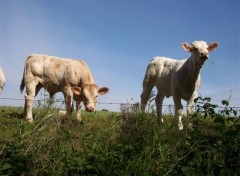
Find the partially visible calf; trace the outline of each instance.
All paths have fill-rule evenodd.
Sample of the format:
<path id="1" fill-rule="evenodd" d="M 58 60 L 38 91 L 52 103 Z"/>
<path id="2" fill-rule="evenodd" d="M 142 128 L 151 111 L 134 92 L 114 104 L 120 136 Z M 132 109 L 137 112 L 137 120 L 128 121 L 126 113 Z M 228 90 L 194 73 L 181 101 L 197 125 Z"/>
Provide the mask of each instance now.
<path id="1" fill-rule="evenodd" d="M 0 66 L 0 93 L 1 93 L 6 82 L 6 79 L 3 71 Z"/>
<path id="2" fill-rule="evenodd" d="M 218 46 L 218 42 L 214 42 L 208 45 L 205 41 L 195 41 L 190 45 L 187 43 L 181 43 L 184 50 L 191 53 L 191 55 L 188 59 L 184 60 L 177 60 L 164 57 L 154 57 L 150 62 L 147 68 L 145 76 L 143 82 L 143 90 L 141 96 L 141 107 L 143 111 L 144 111 L 152 89 L 155 85 L 158 92 L 156 98 L 157 119 L 159 122 L 163 122 L 162 115 L 162 106 L 165 96 L 168 97 L 173 96 L 173 99 L 175 107 L 175 113 L 178 118 L 178 125 L 180 130 L 184 129 L 183 128 L 182 120 L 183 112 L 183 107 L 181 103 L 181 99 L 187 101 L 187 113 L 192 115 L 192 109 L 194 102 L 194 100 L 197 96 L 198 90 L 200 86 L 200 71 L 204 63 L 209 57 L 208 53 L 214 50 Z"/>

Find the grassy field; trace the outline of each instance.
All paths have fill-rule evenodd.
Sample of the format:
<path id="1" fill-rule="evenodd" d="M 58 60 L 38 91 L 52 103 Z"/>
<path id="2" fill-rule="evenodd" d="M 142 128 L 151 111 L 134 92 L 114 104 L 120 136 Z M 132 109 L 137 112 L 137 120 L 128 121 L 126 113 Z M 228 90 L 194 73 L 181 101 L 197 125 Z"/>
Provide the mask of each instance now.
<path id="1" fill-rule="evenodd" d="M 101 111 L 94 113 L 88 113 L 83 111 L 83 117 L 84 123 L 81 124 L 74 120 L 67 122 L 57 109 L 49 107 L 34 109 L 35 122 L 31 124 L 23 119 L 23 108 L 0 107 L 0 175 L 112 175 L 119 175 L 123 176 L 132 175 L 140 176 L 175 175 L 240 175 L 240 122 L 239 118 L 229 118 L 223 117 L 223 113 L 214 113 L 210 109 L 215 107 L 208 106 L 207 108 L 202 106 L 201 113 L 208 112 L 205 117 L 198 115 L 191 120 L 193 124 L 191 128 L 184 128 L 184 130 L 178 131 L 177 122 L 174 116 L 164 116 L 165 124 L 156 124 L 155 113 L 143 113 L 136 111 L 125 114 Z M 190 123 L 189 119 L 185 117 L 184 122 L 185 127 Z"/>

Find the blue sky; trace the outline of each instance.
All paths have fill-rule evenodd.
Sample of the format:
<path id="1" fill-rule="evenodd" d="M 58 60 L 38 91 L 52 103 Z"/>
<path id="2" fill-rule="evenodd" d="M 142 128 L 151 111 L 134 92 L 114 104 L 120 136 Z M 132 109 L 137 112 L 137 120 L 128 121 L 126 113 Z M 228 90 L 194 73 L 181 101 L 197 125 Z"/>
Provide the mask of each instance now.
<path id="1" fill-rule="evenodd" d="M 31 54 L 46 54 L 61 57 L 81 59 L 85 60 L 88 64 L 98 85 L 110 87 L 110 92 L 98 98 L 100 102 L 139 102 L 142 89 L 142 83 L 146 68 L 152 57 L 157 56 L 164 56 L 179 59 L 189 58 L 189 54 L 180 47 L 182 42 L 192 42 L 196 40 L 203 40 L 209 43 L 213 41 L 219 42 L 219 47 L 210 54 L 210 58 L 201 70 L 202 82 L 199 93 L 204 97 L 209 95 L 217 104 L 223 99 L 228 99 L 232 90 L 230 105 L 240 107 L 240 5 L 239 0 L 167 0 L 85 0 L 20 0 L 0 0 L 0 65 L 6 73 L 7 83 L 1 97 L 23 98 L 24 94 L 20 94 L 19 87 L 26 57 Z M 112 110 L 118 109 L 118 105 L 97 105 L 97 109 L 105 108 Z M 19 104 L 23 106 L 23 102 L 0 100 L 0 105 Z M 166 98 L 163 104 L 172 104 L 172 98 Z M 42 97 L 38 95 L 37 99 Z"/>

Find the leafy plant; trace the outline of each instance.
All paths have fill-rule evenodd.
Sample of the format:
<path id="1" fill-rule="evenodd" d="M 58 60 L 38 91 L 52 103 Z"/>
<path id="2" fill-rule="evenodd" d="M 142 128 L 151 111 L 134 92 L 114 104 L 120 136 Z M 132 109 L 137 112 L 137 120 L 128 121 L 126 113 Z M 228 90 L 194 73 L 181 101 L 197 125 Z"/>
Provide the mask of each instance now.
<path id="1" fill-rule="evenodd" d="M 196 103 L 196 113 L 204 114 L 202 115 L 205 117 L 211 117 L 213 118 L 218 116 L 227 117 L 237 117 L 238 112 L 240 112 L 240 110 L 237 111 L 237 110 L 232 107 L 229 107 L 229 101 L 225 100 L 222 100 L 221 102 L 224 107 L 219 107 L 218 105 L 214 104 L 211 103 L 211 98 L 209 97 L 202 98 L 201 96 L 197 98 L 193 101 Z M 219 114 L 217 111 L 217 109 L 221 109 Z M 195 115 L 196 117 L 196 114 Z"/>
<path id="2" fill-rule="evenodd" d="M 229 101 L 225 100 L 222 100 L 221 104 L 222 102 L 222 105 L 226 106 L 220 111 L 220 112 L 222 116 L 227 117 L 236 117 L 238 113 L 239 111 L 240 113 L 240 110 L 237 111 L 237 110 L 232 107 L 229 107 Z"/>
<path id="3" fill-rule="evenodd" d="M 201 96 L 197 98 L 193 101 L 196 103 L 196 113 L 198 113 L 203 114 L 204 118 L 209 117 L 214 117 L 218 114 L 214 111 L 216 110 L 214 109 L 218 107 L 218 105 L 210 103 L 211 99 L 212 98 L 208 97 L 202 98 Z"/>

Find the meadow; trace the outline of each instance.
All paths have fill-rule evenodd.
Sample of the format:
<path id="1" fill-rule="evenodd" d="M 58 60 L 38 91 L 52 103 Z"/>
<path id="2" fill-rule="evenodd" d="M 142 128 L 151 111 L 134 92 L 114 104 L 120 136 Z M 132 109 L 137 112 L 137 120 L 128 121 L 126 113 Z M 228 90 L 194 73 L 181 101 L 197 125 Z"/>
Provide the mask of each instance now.
<path id="1" fill-rule="evenodd" d="M 155 112 L 153 109 L 147 113 L 143 113 L 136 109 L 119 112 L 98 111 L 93 113 L 82 112 L 83 116 L 83 124 L 79 123 L 75 120 L 67 121 L 51 103 L 43 108 L 35 108 L 34 111 L 35 122 L 31 124 L 24 120 L 23 107 L 0 107 L 0 175 L 91 175 L 148 176 L 171 175 L 225 175 L 234 176 L 240 175 L 240 120 L 237 116 L 237 111 L 229 107 L 227 101 L 221 101 L 225 108 L 220 111 L 216 110 L 217 106 L 210 103 L 210 98 L 200 98 L 197 99 L 196 114 L 190 118 L 184 118 L 184 130 L 178 131 L 177 120 L 173 115 L 164 115 L 165 124 L 157 124 Z"/>

